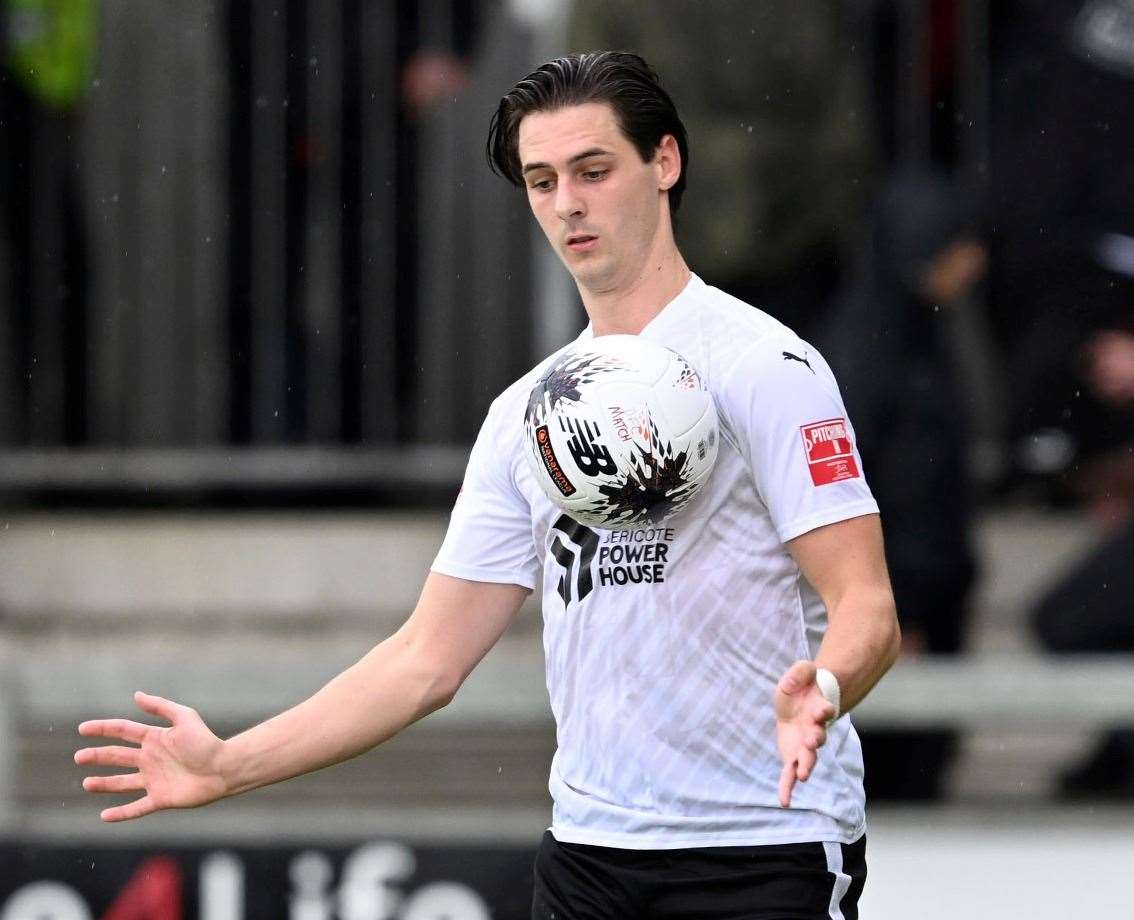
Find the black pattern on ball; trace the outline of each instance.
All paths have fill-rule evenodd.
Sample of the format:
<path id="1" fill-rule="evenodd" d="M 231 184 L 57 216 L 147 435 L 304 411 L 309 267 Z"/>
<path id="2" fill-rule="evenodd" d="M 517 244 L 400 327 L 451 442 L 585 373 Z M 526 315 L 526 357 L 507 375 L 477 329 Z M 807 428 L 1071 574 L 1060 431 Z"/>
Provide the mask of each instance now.
<path id="1" fill-rule="evenodd" d="M 633 467 L 622 481 L 598 486 L 598 491 L 604 496 L 604 501 L 596 502 L 591 511 L 603 514 L 611 523 L 660 525 L 684 504 L 694 493 L 694 485 L 688 481 L 688 451 L 675 454 L 671 444 L 661 442 L 656 425 L 650 420 L 652 452 L 638 446 L 633 461 Z"/>
<path id="2" fill-rule="evenodd" d="M 623 365 L 612 359 L 603 355 L 578 356 L 568 353 L 557 359 L 531 390 L 525 416 L 525 422 L 530 425 L 538 424 L 555 410 L 560 402 L 577 402 L 581 399 L 580 386 L 598 377 L 605 371 Z"/>

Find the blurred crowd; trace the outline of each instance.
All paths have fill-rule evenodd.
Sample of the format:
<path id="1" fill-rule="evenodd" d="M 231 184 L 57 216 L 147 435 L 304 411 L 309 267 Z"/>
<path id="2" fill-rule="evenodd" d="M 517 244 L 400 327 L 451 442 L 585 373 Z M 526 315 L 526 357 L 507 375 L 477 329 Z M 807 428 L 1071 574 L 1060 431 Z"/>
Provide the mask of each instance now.
<path id="1" fill-rule="evenodd" d="M 840 381 L 885 523 L 888 560 L 908 655 L 958 653 L 966 647 L 971 599 L 980 570 L 972 541 L 975 502 L 1020 494 L 1049 503 L 1082 500 L 1099 525 L 1100 544 L 1042 598 L 1034 613 L 1035 639 L 1052 653 L 1134 650 L 1134 278 L 1134 4 L 1116 0 L 1005 0 L 975 5 L 986 18 L 988 136 L 972 139 L 975 99 L 962 91 L 981 61 L 969 3 L 925 2 L 914 43 L 900 44 L 910 5 L 875 3 L 853 21 L 847 4 L 832 2 L 713 3 L 714 16 L 699 16 L 688 0 L 658 0 L 649 18 L 630 0 L 579 0 L 574 6 L 573 48 L 639 48 L 667 80 L 694 140 L 687 203 L 677 222 L 683 248 L 693 267 L 719 286 L 777 316 L 824 351 Z M 864 733 L 868 794 L 874 799 L 937 799 L 957 747 L 953 732 L 871 731 Z M 1059 779 L 1061 795 L 1134 794 L 1134 732 L 1117 730 Z M 922 85 L 926 138 L 919 146 L 899 136 L 909 98 L 897 90 L 904 78 Z M 903 58 L 912 47 L 925 53 L 919 64 Z"/>
<path id="2" fill-rule="evenodd" d="M 886 527 L 888 557 L 908 654 L 956 655 L 967 647 L 970 602 L 980 571 L 972 540 L 974 510 L 981 502 L 1022 500 L 1083 507 L 1099 528 L 1098 545 L 1049 591 L 1033 611 L 1034 639 L 1051 653 L 1134 651 L 1134 257 L 1134 3 L 1129 0 L 951 0 L 844 2 L 833 0 L 652 0 L 649 16 L 633 0 L 574 0 L 566 29 L 572 51 L 617 47 L 638 51 L 658 70 L 683 114 L 691 139 L 689 190 L 676 226 L 687 261 L 703 278 L 782 319 L 826 354 L 840 380 Z M 72 127 L 94 72 L 96 0 L 0 0 L 0 236 L 5 392 L 26 390 L 44 345 L 29 334 L 36 310 L 57 317 L 67 372 L 57 388 L 63 442 L 82 441 L 85 236 Z M 434 111 L 456 102 L 474 78 L 493 23 L 524 4 L 398 1 L 394 224 L 400 229 L 397 326 L 405 338 L 419 337 L 414 248 L 423 193 L 422 139 Z M 949 731 L 867 733 L 867 779 L 871 796 L 930 799 L 940 796 L 957 741 Z M 1060 779 L 1062 795 L 1134 795 L 1134 731 L 1119 727 Z M 34 441 L 37 422 L 27 400 L 7 399 L 1 422 L 5 444 Z M 535 62 L 517 53 L 516 75 Z M 469 138 L 470 159 L 482 141 Z"/>

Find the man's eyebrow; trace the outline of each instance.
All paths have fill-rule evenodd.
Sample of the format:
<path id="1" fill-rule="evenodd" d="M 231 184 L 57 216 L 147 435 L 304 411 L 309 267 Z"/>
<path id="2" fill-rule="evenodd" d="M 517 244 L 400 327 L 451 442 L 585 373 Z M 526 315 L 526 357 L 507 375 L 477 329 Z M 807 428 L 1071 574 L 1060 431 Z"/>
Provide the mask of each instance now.
<path id="1" fill-rule="evenodd" d="M 598 156 L 609 155 L 610 151 L 600 148 L 592 148 L 573 156 L 566 162 L 569 166 L 588 158 Z M 522 174 L 526 174 L 531 171 L 543 168 L 551 169 L 550 164 L 540 162 L 531 163 L 523 167 Z"/>

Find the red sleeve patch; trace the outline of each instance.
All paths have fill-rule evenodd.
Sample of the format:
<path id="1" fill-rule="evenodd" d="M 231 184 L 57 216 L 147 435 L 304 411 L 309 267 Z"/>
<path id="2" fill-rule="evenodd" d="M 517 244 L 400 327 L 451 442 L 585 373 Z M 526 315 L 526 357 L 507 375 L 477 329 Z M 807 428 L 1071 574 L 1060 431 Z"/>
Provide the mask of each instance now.
<path id="1" fill-rule="evenodd" d="M 836 418 L 804 425 L 800 429 L 811 477 L 815 486 L 823 485 L 859 477 L 860 473 L 853 452 L 853 444 L 844 418 Z"/>

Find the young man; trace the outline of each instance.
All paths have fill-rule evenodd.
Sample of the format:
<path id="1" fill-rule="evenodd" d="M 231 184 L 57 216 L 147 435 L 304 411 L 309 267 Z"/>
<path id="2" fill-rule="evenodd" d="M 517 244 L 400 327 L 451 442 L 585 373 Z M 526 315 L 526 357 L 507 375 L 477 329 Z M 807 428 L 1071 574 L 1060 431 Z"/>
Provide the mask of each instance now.
<path id="1" fill-rule="evenodd" d="M 675 348 L 697 369 L 717 399 L 724 440 L 713 477 L 684 513 L 648 538 L 666 546 L 663 580 L 621 585 L 561 568 L 550 548 L 556 540 L 592 546 L 613 538 L 568 519 L 547 501 L 523 461 L 522 421 L 530 389 L 553 362 L 554 355 L 503 393 L 492 406 L 475 446 L 446 538 L 413 615 L 401 629 L 306 702 L 225 742 L 215 737 L 191 709 L 139 693 L 139 707 L 173 723 L 165 729 L 119 719 L 83 723 L 81 734 L 121 739 L 135 745 L 83 749 L 77 762 L 133 768 L 135 772 L 83 782 L 88 791 L 145 791 L 140 799 L 102 812 L 111 821 L 140 817 L 158 809 L 198 805 L 344 760 L 374 746 L 445 703 L 505 629 L 543 570 L 547 677 L 560 745 L 550 771 L 555 814 L 536 861 L 535 918 L 853 918 L 865 875 L 861 752 L 845 713 L 865 695 L 897 655 L 898 635 L 878 519 L 834 380 L 819 354 L 776 321 L 692 276 L 674 243 L 671 214 L 680 202 L 688 154 L 684 130 L 667 94 L 641 58 L 621 52 L 564 57 L 539 68 L 504 97 L 491 127 L 489 149 L 496 170 L 525 187 L 536 218 L 575 279 L 591 323 L 581 336 L 636 333 Z M 561 577 L 580 579 L 566 604 L 556 587 Z M 579 553 L 580 564 L 599 567 L 598 554 Z"/>

